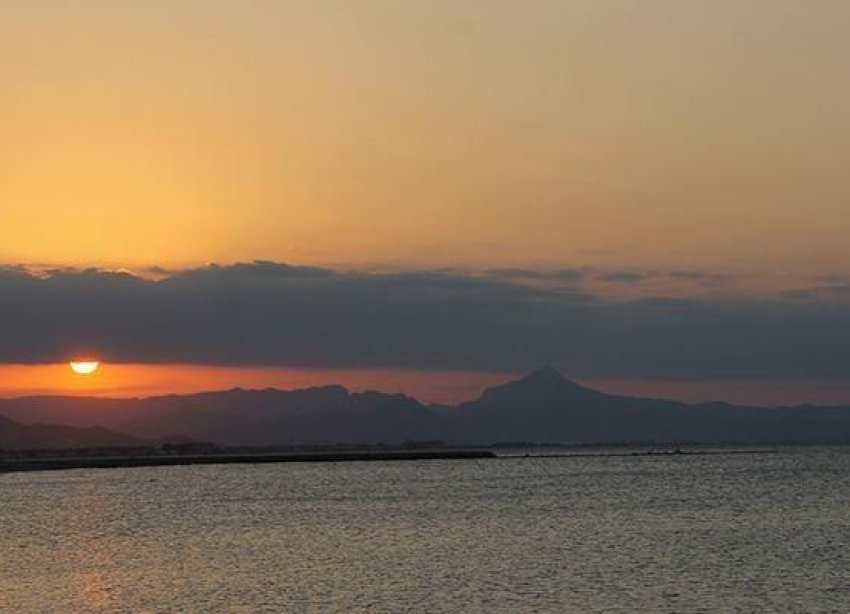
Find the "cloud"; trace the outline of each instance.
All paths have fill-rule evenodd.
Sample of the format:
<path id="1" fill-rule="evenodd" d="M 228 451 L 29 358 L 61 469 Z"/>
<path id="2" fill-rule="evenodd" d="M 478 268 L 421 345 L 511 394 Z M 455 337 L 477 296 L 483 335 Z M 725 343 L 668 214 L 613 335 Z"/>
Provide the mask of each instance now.
<path id="1" fill-rule="evenodd" d="M 821 285 L 805 288 L 801 288 L 784 291 L 781 295 L 787 298 L 800 301 L 805 300 L 827 302 L 841 301 L 850 297 L 850 283 L 831 283 L 827 285 Z"/>
<path id="2" fill-rule="evenodd" d="M 92 352 L 110 361 L 335 367 L 375 367 L 522 370 L 547 362 L 580 374 L 667 377 L 850 377 L 850 303 L 832 293 L 828 298 L 785 296 L 755 300 L 686 299 L 661 296 L 634 300 L 608 300 L 576 287 L 546 288 L 512 281 L 510 275 L 476 274 L 447 271 L 420 271 L 387 273 L 347 272 L 266 262 L 188 269 L 160 279 L 148 279 L 123 271 L 56 269 L 36 276 L 19 267 L 0 268 L 0 362 L 61 362 L 80 352 Z"/>
<path id="3" fill-rule="evenodd" d="M 599 280 L 607 282 L 630 283 L 639 283 L 645 281 L 650 275 L 633 271 L 618 270 L 603 273 L 599 275 Z"/>
<path id="4" fill-rule="evenodd" d="M 731 277 L 725 274 L 710 272 L 695 270 L 676 270 L 669 273 L 670 278 L 695 282 L 712 284 L 722 282 L 727 280 Z"/>
<path id="5" fill-rule="evenodd" d="M 796 289 L 792 290 L 786 290 L 781 293 L 782 297 L 792 300 L 810 300 L 815 299 L 819 296 L 816 291 L 805 289 Z"/>
<path id="6" fill-rule="evenodd" d="M 622 269 L 608 270 L 590 267 L 582 268 L 545 269 L 511 268 L 492 269 L 486 272 L 487 276 L 497 279 L 521 283 L 556 286 L 586 286 L 598 281 L 606 285 L 604 286 L 626 289 L 630 286 L 636 286 L 651 283 L 653 287 L 668 286 L 670 281 L 694 288 L 713 288 L 719 285 L 733 280 L 732 276 L 719 273 L 695 270 L 677 270 L 669 271 Z"/>
<path id="7" fill-rule="evenodd" d="M 494 278 L 518 281 L 537 281 L 560 282 L 570 284 L 574 284 L 585 279 L 592 273 L 592 269 L 576 269 L 572 268 L 551 270 L 541 270 L 522 268 L 504 268 L 500 269 L 494 269 L 487 271 L 487 275 Z"/>

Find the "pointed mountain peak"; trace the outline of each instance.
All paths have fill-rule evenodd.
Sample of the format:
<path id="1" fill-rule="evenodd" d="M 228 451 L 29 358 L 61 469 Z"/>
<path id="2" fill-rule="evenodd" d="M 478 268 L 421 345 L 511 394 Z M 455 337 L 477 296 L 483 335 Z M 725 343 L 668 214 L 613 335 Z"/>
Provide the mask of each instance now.
<path id="1" fill-rule="evenodd" d="M 482 399 L 492 399 L 496 398 L 517 400 L 522 399 L 544 397 L 569 397 L 593 395 L 601 394 L 568 379 L 552 366 L 543 366 L 516 380 L 511 381 L 499 386 L 489 388 L 482 394 Z"/>
<path id="2" fill-rule="evenodd" d="M 555 368 L 549 365 L 544 365 L 532 371 L 520 379 L 519 381 L 533 382 L 549 382 L 566 383 L 570 381 L 565 377 Z"/>
<path id="3" fill-rule="evenodd" d="M 547 391 L 585 391 L 590 390 L 585 387 L 569 379 L 552 366 L 545 365 L 538 368 L 519 379 L 507 384 L 509 386 L 526 390 Z"/>

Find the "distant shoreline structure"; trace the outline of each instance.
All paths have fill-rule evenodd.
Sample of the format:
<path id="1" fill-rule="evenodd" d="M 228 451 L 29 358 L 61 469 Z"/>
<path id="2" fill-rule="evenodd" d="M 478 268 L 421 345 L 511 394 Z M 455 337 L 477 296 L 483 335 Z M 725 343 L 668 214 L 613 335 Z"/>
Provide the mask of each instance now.
<path id="1" fill-rule="evenodd" d="M 612 449 L 589 452 L 540 452 L 530 448 L 500 448 L 506 451 L 496 452 L 498 446 L 483 446 L 479 448 L 410 450 L 406 449 L 366 449 L 347 451 L 314 451 L 275 453 L 264 452 L 250 453 L 203 453 L 187 455 L 145 455 L 8 457 L 0 460 L 0 476 L 4 473 L 85 469 L 101 469 L 203 465 L 244 464 L 319 463 L 396 461 L 500 459 L 505 460 L 562 458 L 567 459 L 627 457 L 668 457 L 722 455 L 771 454 L 778 453 L 779 449 L 758 447 L 743 449 L 734 449 L 705 447 L 673 451 L 653 449 L 645 450 L 622 450 Z M 576 449 L 566 445 L 564 449 Z"/>
<path id="2" fill-rule="evenodd" d="M 31 459 L 8 459 L 0 462 L 0 474 L 8 472 L 45 471 L 79 469 L 100 469 L 225 464 L 260 464 L 283 463 L 339 462 L 397 461 L 428 460 L 462 460 L 496 458 L 496 454 L 488 450 L 423 450 L 417 451 L 395 450 L 376 450 L 353 452 L 312 452 L 277 454 L 215 454 L 160 456 L 66 457 Z"/>

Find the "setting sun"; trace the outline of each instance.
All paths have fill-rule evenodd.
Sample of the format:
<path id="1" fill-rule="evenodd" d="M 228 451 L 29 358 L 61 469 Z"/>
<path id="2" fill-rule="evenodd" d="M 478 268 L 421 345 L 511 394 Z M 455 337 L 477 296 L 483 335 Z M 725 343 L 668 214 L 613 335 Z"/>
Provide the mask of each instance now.
<path id="1" fill-rule="evenodd" d="M 96 361 L 72 361 L 68 364 L 73 372 L 79 375 L 90 375 L 96 372 L 100 368 L 100 363 Z"/>

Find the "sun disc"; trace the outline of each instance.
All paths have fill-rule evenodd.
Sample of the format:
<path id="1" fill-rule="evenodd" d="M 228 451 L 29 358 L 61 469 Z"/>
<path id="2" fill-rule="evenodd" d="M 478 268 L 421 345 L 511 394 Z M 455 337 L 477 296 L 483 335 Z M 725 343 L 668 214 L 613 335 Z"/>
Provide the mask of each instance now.
<path id="1" fill-rule="evenodd" d="M 95 373 L 99 369 L 100 363 L 97 361 L 72 361 L 68 364 L 73 372 L 80 375 L 89 375 Z"/>

